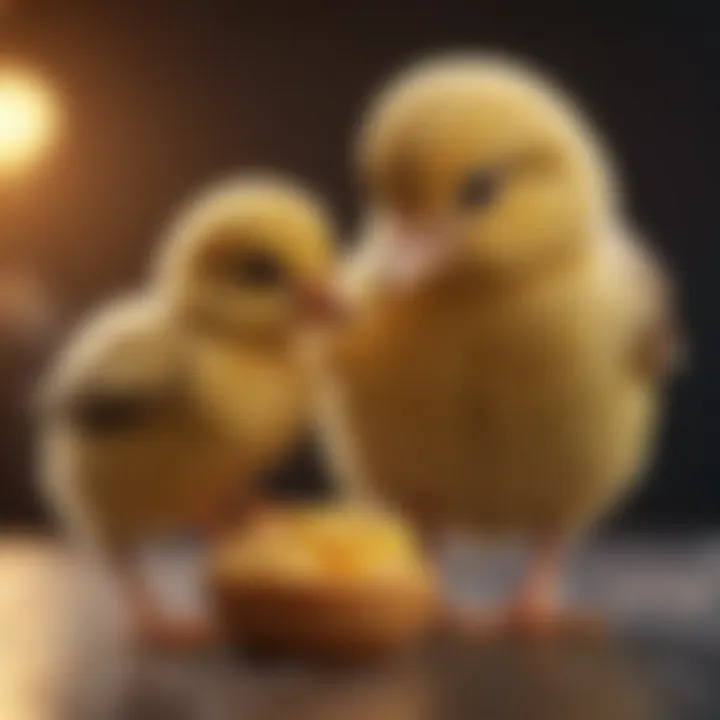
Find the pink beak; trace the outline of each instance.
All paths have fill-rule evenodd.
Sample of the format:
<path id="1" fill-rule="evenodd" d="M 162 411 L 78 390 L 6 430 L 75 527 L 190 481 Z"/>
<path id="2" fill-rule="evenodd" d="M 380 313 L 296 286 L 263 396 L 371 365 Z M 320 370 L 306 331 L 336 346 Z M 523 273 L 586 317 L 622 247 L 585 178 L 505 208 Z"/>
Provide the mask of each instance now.
<path id="1" fill-rule="evenodd" d="M 453 237 L 442 229 L 429 226 L 415 226 L 407 224 L 398 224 L 391 234 L 386 252 L 384 268 L 386 280 L 391 287 L 403 291 L 416 287 L 424 281 L 437 275 L 456 257 L 458 247 Z"/>
<path id="2" fill-rule="evenodd" d="M 314 324 L 323 324 L 337 322 L 345 317 L 347 309 L 347 304 L 336 286 L 331 280 L 304 286 L 299 293 L 300 313 L 305 320 Z"/>

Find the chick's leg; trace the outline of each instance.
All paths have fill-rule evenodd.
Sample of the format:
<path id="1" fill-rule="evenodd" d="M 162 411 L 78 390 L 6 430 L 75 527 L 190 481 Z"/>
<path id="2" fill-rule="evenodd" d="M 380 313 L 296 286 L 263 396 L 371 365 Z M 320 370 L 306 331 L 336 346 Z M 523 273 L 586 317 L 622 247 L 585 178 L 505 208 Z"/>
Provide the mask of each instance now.
<path id="1" fill-rule="evenodd" d="M 118 566 L 126 601 L 129 608 L 135 637 L 142 644 L 172 649 L 190 649 L 210 644 L 217 639 L 217 631 L 208 612 L 192 612 L 191 617 L 184 614 L 178 615 L 155 595 L 153 584 L 139 569 L 136 557 L 126 556 Z M 267 511 L 266 505 L 258 490 L 238 481 L 238 475 L 232 467 L 216 471 L 218 481 L 214 487 L 222 488 L 217 492 L 209 492 L 196 499 L 195 505 L 184 519 L 187 527 L 195 533 L 203 554 L 211 551 L 215 543 L 228 533 Z M 178 597 L 182 604 L 183 597 Z M 162 573 L 162 567 L 157 571 Z"/>
<path id="2" fill-rule="evenodd" d="M 142 645 L 174 650 L 190 649 L 210 645 L 215 639 L 215 629 L 209 619 L 180 619 L 169 616 L 152 595 L 143 581 L 139 579 L 133 578 L 128 580 L 125 595 L 131 618 L 133 636 Z"/>
<path id="3" fill-rule="evenodd" d="M 515 598 L 499 619 L 499 629 L 510 634 L 535 637 L 575 635 L 579 636 L 596 635 L 601 629 L 600 619 L 582 610 L 564 607 L 560 591 L 561 577 L 567 557 L 568 545 L 567 539 L 561 536 L 550 536 L 536 540 L 525 576 Z"/>
<path id="4" fill-rule="evenodd" d="M 500 637 L 517 637 L 531 639 L 576 637 L 581 638 L 592 638 L 602 634 L 602 622 L 597 616 L 579 609 L 564 607 L 560 591 L 560 580 L 566 559 L 568 542 L 565 538 L 556 536 L 539 538 L 533 546 L 530 561 L 520 586 L 510 604 L 496 612 L 483 609 L 454 607 L 446 604 L 442 607 L 443 628 L 454 634 L 484 640 Z"/>
<path id="5" fill-rule="evenodd" d="M 429 564 L 439 590 L 436 599 L 435 615 L 432 630 L 441 634 L 464 635 L 475 624 L 479 614 L 475 612 L 469 613 L 446 596 L 442 591 L 444 584 L 442 580 L 444 573 L 442 554 L 443 539 L 444 535 L 443 527 L 430 512 L 419 513 L 416 508 L 414 515 L 415 530 L 424 556 Z"/>
<path id="6" fill-rule="evenodd" d="M 137 558 L 131 555 L 124 555 L 120 560 L 116 558 L 113 564 L 122 599 L 125 605 L 129 623 L 129 630 L 135 642 L 143 646 L 149 646 L 175 650 L 190 649 L 208 645 L 216 639 L 215 628 L 209 618 L 182 618 L 174 616 L 163 605 L 156 596 L 137 564 Z"/>

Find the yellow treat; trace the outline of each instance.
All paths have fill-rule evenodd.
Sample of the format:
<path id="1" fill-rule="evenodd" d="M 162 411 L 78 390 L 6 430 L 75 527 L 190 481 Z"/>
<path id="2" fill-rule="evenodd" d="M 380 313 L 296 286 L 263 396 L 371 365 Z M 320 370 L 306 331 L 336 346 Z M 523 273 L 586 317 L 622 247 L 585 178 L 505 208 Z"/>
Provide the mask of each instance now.
<path id="1" fill-rule="evenodd" d="M 427 626 L 433 606 L 433 580 L 408 529 L 398 520 L 353 510 L 332 508 L 291 508 L 269 515 L 225 541 L 217 550 L 209 572 L 209 580 L 216 600 L 221 623 L 231 637 L 251 646 L 281 651 L 328 655 L 342 659 L 388 652 L 405 646 L 418 638 Z"/>

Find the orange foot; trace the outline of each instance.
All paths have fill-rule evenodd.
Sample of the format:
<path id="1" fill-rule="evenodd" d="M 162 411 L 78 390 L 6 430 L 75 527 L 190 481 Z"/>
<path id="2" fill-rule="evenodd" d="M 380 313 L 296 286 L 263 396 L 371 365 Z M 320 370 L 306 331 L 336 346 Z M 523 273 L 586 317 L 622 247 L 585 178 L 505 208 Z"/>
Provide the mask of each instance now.
<path id="1" fill-rule="evenodd" d="M 134 608 L 134 636 L 142 646 L 174 651 L 187 651 L 198 650 L 213 644 L 217 641 L 217 632 L 211 621 L 181 619 L 170 617 L 155 609 L 146 606 Z"/>
<path id="2" fill-rule="evenodd" d="M 506 612 L 501 614 L 498 625 L 499 631 L 505 635 L 517 637 L 524 639 L 598 639 L 604 636 L 606 628 L 603 617 L 595 612 L 579 608 L 558 608 L 552 609 L 517 606 L 509 608 Z"/>

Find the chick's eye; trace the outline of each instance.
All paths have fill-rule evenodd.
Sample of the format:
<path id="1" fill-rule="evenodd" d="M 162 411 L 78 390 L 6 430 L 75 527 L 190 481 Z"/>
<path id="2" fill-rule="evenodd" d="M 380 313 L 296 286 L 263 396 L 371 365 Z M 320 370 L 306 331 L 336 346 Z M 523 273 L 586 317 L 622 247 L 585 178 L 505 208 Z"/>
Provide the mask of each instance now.
<path id="1" fill-rule="evenodd" d="M 132 429 L 138 427 L 149 420 L 157 408 L 152 398 L 125 394 L 101 393 L 89 393 L 83 396 L 76 398 L 68 404 L 67 411 L 76 425 L 89 432 L 112 432 Z"/>
<path id="2" fill-rule="evenodd" d="M 269 254 L 261 251 L 253 251 L 245 253 L 233 261 L 231 271 L 232 278 L 237 285 L 260 287 L 273 287 L 281 284 L 284 279 L 284 270 L 276 258 Z"/>
<path id="3" fill-rule="evenodd" d="M 502 178 L 500 172 L 495 169 L 481 169 L 472 172 L 466 179 L 461 188 L 459 196 L 459 203 L 461 207 L 469 209 L 474 208 L 481 208 L 489 206 L 497 197 L 501 188 L 502 182 Z"/>

